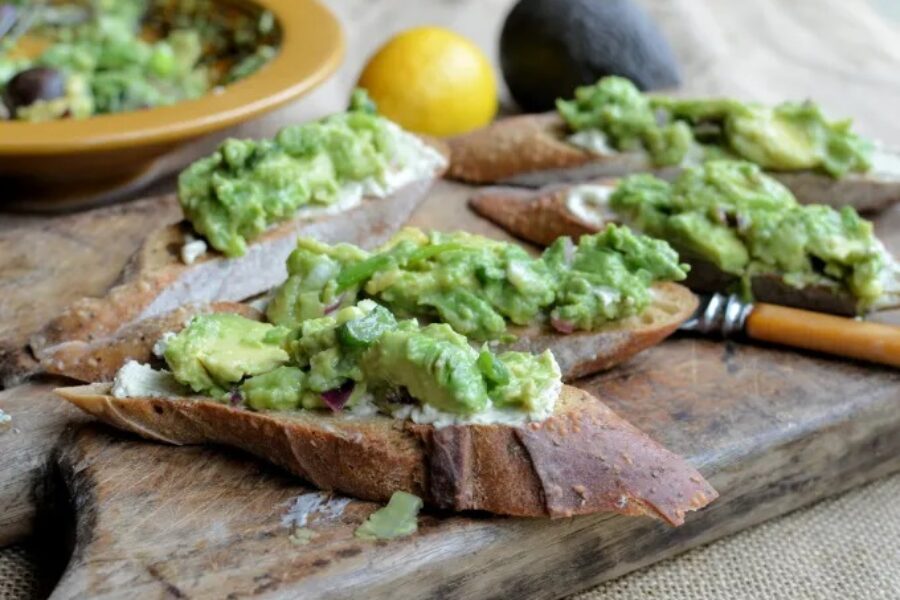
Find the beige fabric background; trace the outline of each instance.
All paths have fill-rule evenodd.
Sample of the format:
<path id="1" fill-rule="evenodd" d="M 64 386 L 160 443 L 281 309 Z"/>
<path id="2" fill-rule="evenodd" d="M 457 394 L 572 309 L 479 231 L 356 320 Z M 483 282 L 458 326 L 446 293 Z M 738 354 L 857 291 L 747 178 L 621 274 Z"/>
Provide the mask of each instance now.
<path id="1" fill-rule="evenodd" d="M 835 115 L 854 115 L 861 131 L 900 146 L 900 41 L 900 0 L 641 0 L 668 33 L 684 68 L 684 83 L 687 92 L 727 94 L 763 100 L 814 97 Z M 600 586 L 570 600 L 675 598 L 718 599 L 900 599 L 900 475 L 896 475 Z M 344 66 L 332 80 L 301 101 L 241 130 L 238 135 L 270 134 L 283 122 L 314 117 L 342 107 L 367 55 L 393 33 L 419 23 L 448 26 L 469 36 L 494 57 L 497 33 L 512 0 L 325 0 L 342 19 L 347 33 L 348 53 Z M 30 554 L 22 546 L 0 550 L 0 600 L 31 597 L 37 586 Z M 171 180 L 159 183 L 152 192 L 170 191 Z"/>

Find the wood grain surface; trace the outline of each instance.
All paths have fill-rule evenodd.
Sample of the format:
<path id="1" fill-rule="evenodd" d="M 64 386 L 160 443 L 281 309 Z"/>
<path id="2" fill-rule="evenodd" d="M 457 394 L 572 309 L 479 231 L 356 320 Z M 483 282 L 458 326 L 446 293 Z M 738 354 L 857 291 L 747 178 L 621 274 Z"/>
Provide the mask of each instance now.
<path id="1" fill-rule="evenodd" d="M 430 514 L 423 517 L 421 533 L 410 539 L 372 545 L 353 540 L 351 531 L 374 507 L 353 501 L 338 518 L 314 514 L 310 526 L 320 534 L 309 546 L 294 545 L 281 521 L 291 501 L 308 490 L 276 470 L 251 459 L 220 449 L 172 448 L 150 444 L 98 426 L 80 427 L 83 418 L 47 393 L 52 383 L 40 382 L 0 392 L 0 407 L 14 415 L 15 429 L 0 436 L 0 544 L 19 538 L 34 527 L 36 492 L 49 471 L 65 476 L 77 518 L 77 548 L 56 597 L 147 595 L 151 597 L 308 596 L 412 597 L 429 593 L 451 597 L 562 596 L 900 468 L 900 385 L 895 371 L 747 345 L 681 338 L 670 341 L 611 373 L 583 382 L 616 410 L 676 452 L 685 453 L 723 494 L 717 503 L 675 531 L 650 521 L 600 516 L 553 522 Z M 644 0 L 644 4 L 667 32 L 683 65 L 684 94 L 725 94 L 764 100 L 815 98 L 836 116 L 853 116 L 861 132 L 900 146 L 900 124 L 895 115 L 900 96 L 900 23 L 880 17 L 867 0 L 738 1 L 734 0 Z M 71 216 L 0 215 L 0 351 L 18 350 L 26 336 L 75 298 L 108 289 L 147 230 L 179 218 L 175 204 L 157 199 Z M 443 23 L 469 36 L 494 56 L 496 35 L 510 0 L 408 3 L 400 0 L 343 0 L 330 3 L 345 23 L 349 43 L 347 64 L 335 78 L 301 102 L 239 129 L 241 137 L 270 134 L 284 123 L 319 116 L 342 106 L 367 55 L 392 33 L 418 23 Z M 412 221 L 417 225 L 502 234 L 464 209 L 466 187 L 444 182 Z M 880 216 L 876 227 L 896 253 L 900 248 L 900 209 Z M 173 167 L 209 149 L 208 142 L 170 159 Z M 160 193 L 172 190 L 171 178 L 154 188 Z M 877 319 L 900 323 L 897 312 Z M 50 543 L 62 543 L 62 530 Z"/>
<path id="2" fill-rule="evenodd" d="M 646 519 L 599 515 L 554 521 L 426 514 L 417 535 L 389 542 L 370 543 L 356 539 L 352 532 L 376 506 L 352 501 L 340 515 L 316 514 L 307 526 L 317 534 L 308 545 L 295 545 L 282 521 L 294 499 L 309 491 L 274 469 L 224 449 L 166 448 L 97 425 L 70 431 L 57 458 L 67 488 L 75 494 L 77 548 L 54 598 L 117 597 L 125 590 L 141 597 L 237 597 L 406 598 L 551 598 L 580 589 L 900 468 L 900 373 L 755 347 L 686 338 L 664 344 L 614 372 L 581 383 L 672 450 L 685 454 L 723 494 L 718 501 L 676 530 Z"/>
<path id="3" fill-rule="evenodd" d="M 0 543 L 21 537 L 35 525 L 35 490 L 49 488 L 40 479 L 61 474 L 72 497 L 77 526 L 75 554 L 57 591 L 56 597 L 114 597 L 126 589 L 152 596 L 219 597 L 223 589 L 233 590 L 237 597 L 302 595 L 388 597 L 502 597 L 513 593 L 554 597 L 586 587 L 896 469 L 900 466 L 900 375 L 896 371 L 731 342 L 724 343 L 681 336 L 609 373 L 580 383 L 673 451 L 685 454 L 723 494 L 717 502 L 676 531 L 650 521 L 602 515 L 552 522 L 427 514 L 420 534 L 405 540 L 373 545 L 357 541 L 351 533 L 374 506 L 353 501 L 339 518 L 314 517 L 310 526 L 319 535 L 307 546 L 296 546 L 281 521 L 292 499 L 310 491 L 273 468 L 228 450 L 161 447 L 100 426 L 77 427 L 84 418 L 48 393 L 54 382 L 23 385 L 0 394 L 0 407 L 14 415 L 18 433 L 0 434 L 0 500 L 11 506 L 0 522 Z M 410 221 L 414 225 L 448 230 L 459 228 L 499 237 L 506 235 L 465 208 L 471 187 L 443 181 Z M 85 228 L 102 228 L 106 210 L 78 216 Z M 48 245 L 41 249 L 50 257 L 61 250 Z M 138 203 L 133 218 L 147 220 Z M 900 210 L 881 217 L 893 224 Z M 890 226 L 888 244 L 899 246 Z M 108 263 L 124 264 L 126 259 L 109 257 Z M 27 296 L 27 285 L 14 292 Z"/>

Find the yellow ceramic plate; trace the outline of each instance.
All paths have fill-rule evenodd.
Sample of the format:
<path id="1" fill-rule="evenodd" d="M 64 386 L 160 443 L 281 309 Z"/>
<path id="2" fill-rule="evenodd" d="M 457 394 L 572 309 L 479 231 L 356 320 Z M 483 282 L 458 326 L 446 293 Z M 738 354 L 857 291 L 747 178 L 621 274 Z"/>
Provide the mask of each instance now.
<path id="1" fill-rule="evenodd" d="M 132 188 L 148 178 L 156 159 L 187 142 L 245 121 L 274 109 L 308 92 L 334 72 L 343 56 L 344 42 L 340 26 L 331 12 L 315 0 L 216 0 L 248 9 L 259 7 L 273 12 L 281 30 L 281 44 L 278 54 L 256 73 L 224 88 L 221 92 L 159 108 L 98 116 L 80 120 L 60 120 L 38 123 L 0 121 L 0 204 L 47 203 L 68 207 L 92 200 L 112 198 L 116 190 Z"/>

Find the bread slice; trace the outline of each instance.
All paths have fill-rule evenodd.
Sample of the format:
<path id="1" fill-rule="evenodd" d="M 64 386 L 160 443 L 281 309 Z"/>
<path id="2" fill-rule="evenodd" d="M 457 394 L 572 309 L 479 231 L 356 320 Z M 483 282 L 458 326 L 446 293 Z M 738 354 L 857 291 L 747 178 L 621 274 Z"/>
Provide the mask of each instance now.
<path id="1" fill-rule="evenodd" d="M 441 428 L 381 416 L 363 417 L 309 411 L 285 412 L 254 412 L 199 398 L 113 398 L 108 383 L 55 390 L 59 395 L 104 422 L 152 440 L 173 444 L 220 444 L 239 448 L 273 463 L 319 487 L 366 500 L 384 502 L 398 489 L 420 496 L 431 507 L 456 511 L 476 510 L 522 517 L 566 517 L 604 511 L 658 518 L 672 525 L 682 525 L 686 511 L 700 509 L 719 495 L 692 466 L 642 433 L 585 391 L 564 385 L 554 415 L 545 421 L 516 427 L 507 425 L 453 425 Z"/>
<path id="2" fill-rule="evenodd" d="M 478 184 L 495 183 L 537 187 L 554 183 L 583 181 L 596 178 L 620 176 L 638 172 L 651 172 L 660 177 L 670 179 L 677 175 L 678 168 L 655 168 L 644 152 L 624 152 L 594 153 L 568 143 L 566 125 L 559 115 L 554 112 L 512 117 L 500 120 L 482 129 L 450 139 L 451 165 L 448 174 L 453 178 Z M 872 168 L 869 173 L 850 173 L 838 180 L 814 171 L 766 172 L 789 188 L 800 202 L 826 204 L 836 207 L 850 205 L 861 211 L 881 210 L 900 200 L 900 152 L 877 147 Z"/>
<path id="3" fill-rule="evenodd" d="M 556 184 L 535 190 L 505 186 L 487 187 L 472 196 L 468 202 L 474 211 L 524 240 L 544 246 L 548 245 L 561 236 L 576 236 L 598 232 L 608 223 L 617 223 L 622 221 L 609 207 L 597 207 L 592 215 L 573 210 L 566 196 L 572 185 Z M 848 316 L 858 315 L 862 310 L 857 299 L 847 290 L 836 285 L 811 285 L 801 288 L 791 286 L 777 273 L 757 274 L 750 279 L 754 298 L 759 301 Z M 724 292 L 734 288 L 740 280 L 737 276 L 722 271 L 709 262 L 687 255 L 682 255 L 682 259 L 692 266 L 685 283 L 692 290 L 705 293 Z M 877 311 L 900 307 L 900 289 L 896 294 L 892 294 L 877 306 Z M 587 182 L 591 185 L 613 189 L 616 180 L 606 179 Z"/>
<path id="4" fill-rule="evenodd" d="M 159 318 L 187 304 L 202 305 L 219 302 L 237 302 L 259 295 L 282 283 L 287 276 L 286 259 L 295 246 L 297 236 L 308 236 L 327 243 L 348 242 L 370 247 L 383 243 L 409 218 L 442 172 L 435 172 L 433 176 L 410 183 L 387 198 L 364 198 L 359 206 L 334 214 L 322 212 L 312 216 L 307 214 L 271 228 L 250 244 L 244 257 L 229 258 L 212 251 L 189 265 L 181 261 L 180 252 L 191 229 L 185 222 L 152 232 L 126 268 L 121 282 L 101 298 L 85 298 L 69 307 L 30 339 L 29 348 L 43 370 L 54 364 L 53 372 L 67 374 L 74 372 L 72 365 L 89 360 L 90 356 L 78 356 L 74 349 L 98 347 L 106 340 L 116 339 L 124 329 L 144 320 Z M 445 153 L 446 149 L 438 142 L 430 142 Z"/>
<path id="5" fill-rule="evenodd" d="M 498 351 L 516 350 L 540 353 L 547 349 L 552 351 L 560 367 L 564 380 L 569 381 L 585 375 L 607 369 L 658 343 L 675 331 L 697 308 L 697 299 L 686 287 L 672 283 L 658 283 L 653 288 L 653 303 L 642 314 L 606 324 L 593 331 L 582 331 L 565 334 L 545 326 L 515 327 L 509 331 L 518 337 L 514 342 L 495 346 Z M 91 341 L 75 340 L 58 344 L 51 356 L 42 362 L 44 371 L 87 382 L 112 381 L 117 371 L 129 360 L 148 363 L 152 358 L 152 347 L 165 332 L 179 332 L 194 314 L 209 312 L 233 312 L 257 320 L 262 316 L 249 305 L 233 303 L 216 303 L 211 305 L 188 305 L 166 314 L 133 323 L 112 334 Z"/>
<path id="6" fill-rule="evenodd" d="M 155 358 L 152 352 L 154 344 L 167 332 L 177 332 L 184 328 L 188 321 L 195 315 L 213 313 L 232 313 L 256 320 L 262 320 L 262 313 L 249 305 L 231 302 L 219 302 L 205 305 L 189 304 L 157 317 L 152 317 L 125 325 L 117 331 L 109 335 L 87 340 L 77 339 L 58 344 L 52 353 L 42 361 L 41 366 L 46 373 L 66 376 L 81 381 L 92 382 L 113 380 L 117 371 L 130 360 L 146 363 L 154 362 Z"/>
<path id="7" fill-rule="evenodd" d="M 498 346 L 503 349 L 540 353 L 550 349 L 561 369 L 564 381 L 569 381 L 610 368 L 657 344 L 676 331 L 681 324 L 693 315 L 698 305 L 698 299 L 689 289 L 676 283 L 662 282 L 653 285 L 651 292 L 653 296 L 652 303 L 641 314 L 610 322 L 594 330 L 562 333 L 544 326 L 511 329 L 518 339 L 512 344 Z"/>

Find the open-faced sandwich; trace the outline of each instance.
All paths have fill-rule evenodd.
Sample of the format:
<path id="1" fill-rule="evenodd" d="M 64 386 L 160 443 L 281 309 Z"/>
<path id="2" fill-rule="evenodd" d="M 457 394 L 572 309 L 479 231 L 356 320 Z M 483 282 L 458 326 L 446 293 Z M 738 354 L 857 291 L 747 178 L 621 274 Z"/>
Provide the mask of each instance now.
<path id="1" fill-rule="evenodd" d="M 66 355 L 86 352 L 85 343 L 101 348 L 105 340 L 149 319 L 164 319 L 172 311 L 209 311 L 208 303 L 241 301 L 265 292 L 286 279 L 285 261 L 301 234 L 327 242 L 343 241 L 374 245 L 382 243 L 404 223 L 448 165 L 440 145 L 415 136 L 373 112 L 364 95 L 356 93 L 350 110 L 318 121 L 285 127 L 273 140 L 226 140 L 215 153 L 191 165 L 179 177 L 178 199 L 184 211 L 185 222 L 152 232 L 125 272 L 124 282 L 111 290 L 105 298 L 90 298 L 77 302 L 30 340 L 30 352 L 44 364 L 60 363 Z"/>
<path id="2" fill-rule="evenodd" d="M 852 132 L 849 121 L 830 122 L 813 102 L 786 102 L 773 107 L 724 99 L 683 99 L 642 94 L 630 81 L 617 77 L 606 77 L 594 85 L 577 89 L 574 100 L 558 100 L 558 112 L 505 118 L 485 128 L 450 140 L 451 160 L 449 176 L 474 183 L 501 183 L 534 186 L 651 171 L 669 179 L 681 169 L 712 159 L 729 158 L 753 162 L 786 185 L 801 202 L 855 207 L 859 210 L 876 210 L 900 200 L 900 153 L 892 152 Z"/>
<path id="3" fill-rule="evenodd" d="M 215 443 L 237 447 L 273 462 L 321 488 L 384 503 L 398 490 L 418 495 L 430 506 L 453 510 L 482 510 L 504 515 L 561 517 L 604 511 L 651 516 L 678 526 L 687 512 L 705 506 L 718 495 L 694 468 L 637 430 L 588 393 L 562 384 L 559 367 L 551 353 L 495 352 L 487 346 L 476 347 L 445 323 L 422 325 L 413 319 L 403 320 L 368 298 L 289 328 L 232 314 L 197 315 L 179 333 L 162 336 L 155 346 L 167 368 L 159 369 L 132 361 L 121 367 L 112 382 L 56 390 L 61 396 L 105 422 L 150 439 L 175 444 Z"/>
<path id="4" fill-rule="evenodd" d="M 473 209 L 520 237 L 542 245 L 553 244 L 560 235 L 577 236 L 603 230 L 610 223 L 625 223 L 647 234 L 668 241 L 691 267 L 686 284 L 697 291 L 738 291 L 762 301 L 839 314 L 855 315 L 900 305 L 900 265 L 873 233 L 873 227 L 849 206 L 838 210 L 824 205 L 800 205 L 788 189 L 753 164 L 744 161 L 718 160 L 684 169 L 672 184 L 649 174 L 633 175 L 619 181 L 601 180 L 578 185 L 557 185 L 534 190 L 500 186 L 483 190 L 470 199 Z"/>
<path id="5" fill-rule="evenodd" d="M 349 243 L 331 245 L 309 238 L 300 238 L 287 261 L 287 279 L 266 300 L 266 315 L 275 325 L 297 327 L 365 299 L 375 300 L 403 318 L 415 318 L 428 323 L 445 323 L 476 342 L 490 342 L 494 348 L 539 352 L 552 349 L 566 381 L 613 366 L 665 338 L 693 313 L 698 301 L 688 289 L 673 282 L 686 278 L 686 269 L 668 243 L 633 233 L 627 228 L 612 226 L 576 242 L 562 237 L 537 258 L 518 245 L 461 232 L 444 233 L 405 229 L 377 250 L 370 252 Z M 148 360 L 154 340 L 167 331 L 178 331 L 192 312 L 233 312 L 234 304 L 220 303 L 189 309 L 183 308 L 121 328 L 113 335 L 63 344 L 41 364 L 46 371 L 85 381 L 109 381 L 127 359 Z M 252 317 L 256 309 L 240 304 L 242 314 Z"/>

